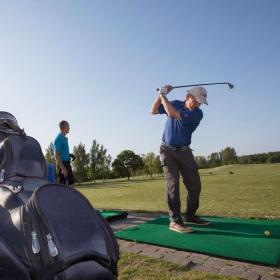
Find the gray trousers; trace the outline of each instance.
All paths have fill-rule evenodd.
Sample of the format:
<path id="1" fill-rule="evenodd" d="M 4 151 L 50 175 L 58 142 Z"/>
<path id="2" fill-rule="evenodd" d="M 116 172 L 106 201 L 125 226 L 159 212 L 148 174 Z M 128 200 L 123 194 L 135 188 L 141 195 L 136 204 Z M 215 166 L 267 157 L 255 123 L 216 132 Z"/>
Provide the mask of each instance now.
<path id="1" fill-rule="evenodd" d="M 165 176 L 166 180 L 166 201 L 168 205 L 169 211 L 170 220 L 177 222 L 182 222 L 181 211 L 180 191 L 179 186 L 179 174 L 181 174 L 183 181 L 188 193 L 186 203 L 187 207 L 185 215 L 188 217 L 194 216 L 196 212 L 199 207 L 199 200 L 201 188 L 201 183 L 200 178 L 196 164 L 191 149 L 188 149 L 184 151 L 172 150 L 161 145 L 160 150 L 160 154 L 161 162 Z"/>

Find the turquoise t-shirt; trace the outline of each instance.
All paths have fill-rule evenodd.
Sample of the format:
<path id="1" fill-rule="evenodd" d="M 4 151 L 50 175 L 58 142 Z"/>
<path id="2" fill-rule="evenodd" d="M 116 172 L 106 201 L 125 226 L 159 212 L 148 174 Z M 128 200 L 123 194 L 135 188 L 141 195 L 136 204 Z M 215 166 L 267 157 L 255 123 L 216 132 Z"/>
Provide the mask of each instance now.
<path id="1" fill-rule="evenodd" d="M 68 138 L 66 137 L 61 133 L 59 133 L 55 139 L 54 142 L 54 147 L 55 151 L 59 152 L 60 156 L 62 161 L 70 161 L 69 151 Z"/>

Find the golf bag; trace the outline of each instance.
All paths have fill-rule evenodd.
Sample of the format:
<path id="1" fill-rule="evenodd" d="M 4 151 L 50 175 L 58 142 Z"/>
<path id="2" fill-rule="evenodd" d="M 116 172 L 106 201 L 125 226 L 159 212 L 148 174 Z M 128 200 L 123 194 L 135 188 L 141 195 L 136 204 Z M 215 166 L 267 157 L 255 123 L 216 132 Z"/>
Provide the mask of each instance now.
<path id="1" fill-rule="evenodd" d="M 0 112 L 0 172 L 0 280 L 70 280 L 117 279 L 117 264 L 119 257 L 119 249 L 114 235 L 109 225 L 82 194 L 72 188 L 57 184 L 52 184 L 47 181 L 46 164 L 39 143 L 31 137 L 25 135 L 24 131 L 19 128 L 13 116 L 5 112 Z"/>

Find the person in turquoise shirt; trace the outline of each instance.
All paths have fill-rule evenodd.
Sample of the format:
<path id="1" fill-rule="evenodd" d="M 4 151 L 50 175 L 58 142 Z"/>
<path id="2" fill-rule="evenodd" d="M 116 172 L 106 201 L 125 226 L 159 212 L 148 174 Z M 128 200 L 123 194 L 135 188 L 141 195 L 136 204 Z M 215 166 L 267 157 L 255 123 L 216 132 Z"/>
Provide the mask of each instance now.
<path id="1" fill-rule="evenodd" d="M 64 120 L 59 123 L 60 132 L 57 136 L 54 141 L 54 147 L 55 155 L 57 170 L 58 183 L 68 185 L 73 185 L 74 181 L 73 174 L 71 166 L 70 161 L 72 155 L 69 153 L 69 149 L 68 138 L 65 136 L 69 133 L 70 127 L 69 123 Z"/>

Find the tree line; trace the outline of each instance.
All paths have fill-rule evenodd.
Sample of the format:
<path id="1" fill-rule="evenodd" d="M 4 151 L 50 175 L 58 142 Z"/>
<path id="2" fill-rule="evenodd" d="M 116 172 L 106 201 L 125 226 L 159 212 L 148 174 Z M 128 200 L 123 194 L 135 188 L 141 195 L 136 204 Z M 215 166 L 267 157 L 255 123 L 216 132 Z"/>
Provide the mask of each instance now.
<path id="1" fill-rule="evenodd" d="M 77 182 L 93 181 L 125 177 L 129 180 L 132 176 L 141 175 L 147 175 L 152 178 L 155 174 L 161 174 L 163 173 L 160 160 L 160 156 L 152 152 L 146 154 L 138 155 L 130 150 L 122 150 L 112 162 L 112 156 L 108 153 L 106 148 L 95 140 L 94 139 L 88 153 L 85 146 L 82 142 L 73 148 L 73 152 L 75 159 L 72 163 L 74 175 Z M 275 163 L 280 162 L 280 152 L 272 152 L 241 156 L 237 156 L 235 149 L 231 147 L 227 147 L 219 152 L 211 153 L 208 157 L 200 156 L 196 156 L 195 160 L 199 168 L 210 168 L 232 164 Z M 52 142 L 46 150 L 45 158 L 47 162 L 55 162 L 53 145 Z"/>
<path id="2" fill-rule="evenodd" d="M 231 147 L 225 147 L 227 148 L 223 149 L 219 152 L 211 153 L 211 155 L 207 157 L 201 156 L 194 157 L 199 168 L 211 168 L 219 166 L 227 165 L 232 164 L 249 164 L 272 163 L 280 163 L 280 153 L 279 151 L 275 152 L 263 153 L 248 155 L 241 156 L 237 156 L 235 149 Z"/>
<path id="3" fill-rule="evenodd" d="M 77 182 L 93 181 L 100 180 L 125 177 L 129 180 L 131 176 L 140 175 L 147 175 L 152 178 L 154 174 L 161 174 L 162 170 L 159 156 L 152 152 L 146 154 L 138 155 L 130 150 L 124 150 L 118 154 L 116 158 L 112 161 L 112 157 L 108 153 L 106 148 L 95 140 L 94 139 L 88 153 L 84 144 L 80 143 L 72 149 L 75 159 L 72 163 L 74 175 Z M 45 157 L 47 162 L 51 163 L 55 163 L 53 143 L 50 143 L 46 151 Z"/>

